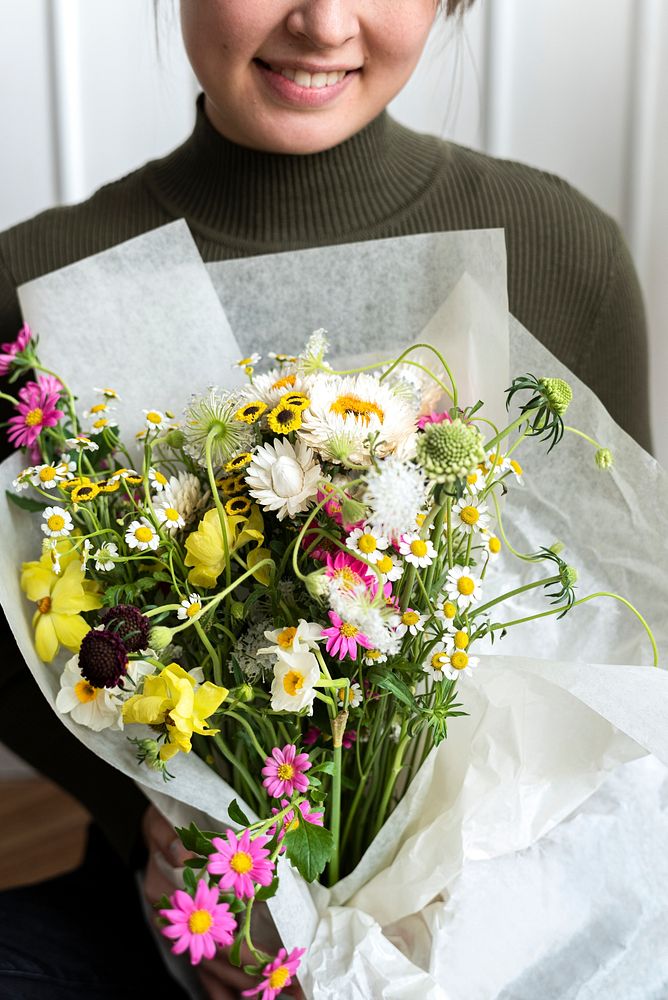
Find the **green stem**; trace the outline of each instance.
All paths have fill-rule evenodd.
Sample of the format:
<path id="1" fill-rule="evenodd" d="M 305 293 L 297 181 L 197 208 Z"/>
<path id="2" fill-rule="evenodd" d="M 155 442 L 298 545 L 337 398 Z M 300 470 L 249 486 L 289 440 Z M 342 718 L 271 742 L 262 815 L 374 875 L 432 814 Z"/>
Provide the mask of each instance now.
<path id="1" fill-rule="evenodd" d="M 547 586 L 561 581 L 559 574 L 554 576 L 530 583 L 518 588 L 488 602 L 476 608 L 472 615 L 473 619 L 483 612 L 494 606 L 531 589 L 541 586 Z"/>
<path id="2" fill-rule="evenodd" d="M 529 415 L 540 407 L 534 407 L 526 410 L 504 429 L 498 433 L 484 445 L 485 451 L 488 452 L 504 439 L 514 430 L 520 427 L 523 423 L 528 422 Z"/>
<path id="3" fill-rule="evenodd" d="M 333 838 L 334 847 L 328 868 L 329 886 L 335 885 L 339 878 L 340 846 L 341 798 L 342 747 L 338 746 L 333 749 L 333 757 L 335 768 L 332 783 L 331 818 L 330 828 Z"/>
<path id="4" fill-rule="evenodd" d="M 207 650 L 211 659 L 214 677 L 214 682 L 219 686 L 223 686 L 222 681 L 222 666 L 217 652 L 208 638 L 200 622 L 196 621 L 194 625 L 200 640 Z"/>
<path id="5" fill-rule="evenodd" d="M 383 795 L 376 819 L 374 834 L 375 836 L 381 828 L 385 820 L 385 815 L 389 806 L 391 798 L 398 776 L 402 769 L 405 750 L 410 740 L 406 733 L 407 720 L 404 719 L 400 736 L 396 752 L 393 759 L 389 777 L 384 790 Z"/>
<path id="6" fill-rule="evenodd" d="M 225 713 L 226 717 L 233 718 L 239 722 L 248 734 L 255 749 L 262 760 L 264 762 L 267 758 L 269 756 L 259 743 L 252 728 L 246 719 L 236 714 L 236 712 L 229 710 Z"/>

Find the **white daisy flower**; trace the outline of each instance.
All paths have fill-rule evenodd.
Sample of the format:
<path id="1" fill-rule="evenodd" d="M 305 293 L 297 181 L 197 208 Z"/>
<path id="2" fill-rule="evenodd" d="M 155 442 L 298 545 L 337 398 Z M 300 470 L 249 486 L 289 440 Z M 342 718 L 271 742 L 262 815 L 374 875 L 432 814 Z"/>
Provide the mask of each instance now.
<path id="1" fill-rule="evenodd" d="M 115 409 L 107 404 L 109 403 L 103 402 L 94 405 L 87 410 L 83 412 L 83 417 L 87 419 L 90 418 L 94 420 L 103 417 L 107 416 Z"/>
<path id="2" fill-rule="evenodd" d="M 363 527 L 354 529 L 346 539 L 346 546 L 352 551 L 359 554 L 371 564 L 375 564 L 382 558 L 383 550 L 387 549 L 389 543 L 388 539 L 379 534 L 376 534 L 367 524 Z"/>
<path id="3" fill-rule="evenodd" d="M 92 544 L 88 538 L 85 538 L 83 543 L 82 562 L 82 569 L 85 573 L 92 546 L 93 548 Z"/>
<path id="4" fill-rule="evenodd" d="M 300 652 L 318 649 L 317 643 L 323 639 L 322 631 L 323 627 L 320 623 L 311 623 L 300 617 L 298 627 L 292 626 L 274 630 L 268 630 L 264 632 L 265 638 L 275 645 L 257 649 L 258 655 L 273 654 L 278 655 L 279 650 L 290 652 Z"/>
<path id="5" fill-rule="evenodd" d="M 400 540 L 399 547 L 400 554 L 403 555 L 406 561 L 419 568 L 424 568 L 430 566 L 437 554 L 432 542 L 421 538 L 416 534 L 408 534 L 402 536 Z"/>
<path id="6" fill-rule="evenodd" d="M 510 461 L 506 456 L 500 453 L 490 452 L 487 456 L 486 468 L 484 470 L 487 475 L 493 468 L 493 479 L 497 478 L 511 468 Z"/>
<path id="7" fill-rule="evenodd" d="M 99 445 L 91 439 L 88 435 L 82 433 L 72 437 L 65 439 L 65 445 L 70 449 L 75 448 L 81 451 L 89 450 L 90 451 L 95 451 L 99 449 Z"/>
<path id="8" fill-rule="evenodd" d="M 140 551 L 151 550 L 157 549 L 159 544 L 159 537 L 153 526 L 144 516 L 130 524 L 125 534 L 125 540 L 129 548 L 133 549 L 136 548 Z"/>
<path id="9" fill-rule="evenodd" d="M 120 396 L 118 394 L 115 389 L 108 387 L 99 388 L 97 387 L 93 387 L 93 391 L 101 393 L 106 399 L 113 399 L 120 400 Z"/>
<path id="10" fill-rule="evenodd" d="M 267 356 L 281 364 L 296 363 L 298 359 L 296 356 L 270 351 Z"/>
<path id="11" fill-rule="evenodd" d="M 231 364 L 231 368 L 239 368 L 244 369 L 255 367 L 262 359 L 260 353 L 254 352 L 248 356 L 237 361 Z"/>
<path id="12" fill-rule="evenodd" d="M 502 544 L 500 539 L 488 531 L 483 532 L 484 546 L 485 551 L 487 552 L 490 559 L 496 559 L 502 551 Z"/>
<path id="13" fill-rule="evenodd" d="M 143 409 L 142 411 L 145 416 L 145 426 L 148 431 L 153 431 L 157 432 L 167 430 L 169 423 L 169 418 L 163 412 L 153 409 Z"/>
<path id="14" fill-rule="evenodd" d="M 482 594 L 482 589 L 480 580 L 469 566 L 455 566 L 448 571 L 446 579 L 446 592 L 450 601 L 457 603 L 458 607 L 465 609 L 480 601 Z"/>
<path id="15" fill-rule="evenodd" d="M 444 629 L 448 637 L 448 642 L 452 642 L 453 649 L 464 650 L 468 648 L 470 641 L 470 637 L 468 629 L 464 627 L 460 628 L 456 627 L 451 620 L 444 625 Z"/>
<path id="16" fill-rule="evenodd" d="M 41 525 L 41 530 L 49 537 L 55 538 L 69 535 L 73 527 L 73 522 L 70 513 L 60 506 L 45 507 L 42 515 L 44 519 Z"/>
<path id="17" fill-rule="evenodd" d="M 393 582 L 399 579 L 403 575 L 404 569 L 403 565 L 394 555 L 387 552 L 383 552 L 378 560 L 375 564 L 377 570 L 382 574 L 385 581 Z"/>
<path id="18" fill-rule="evenodd" d="M 90 433 L 97 436 L 107 430 L 118 428 L 117 422 L 112 418 L 108 416 L 102 416 L 93 421 L 90 428 Z"/>
<path id="19" fill-rule="evenodd" d="M 339 689 L 337 693 L 337 699 L 341 708 L 355 708 L 359 706 L 362 701 L 362 689 L 358 683 L 353 683 L 347 690 L 347 700 L 346 697 L 346 688 Z"/>
<path id="20" fill-rule="evenodd" d="M 177 612 L 177 618 L 181 620 L 186 620 L 191 618 L 199 612 L 202 608 L 202 597 L 197 593 L 190 593 L 185 599 L 181 601 L 181 606 Z"/>
<path id="21" fill-rule="evenodd" d="M 399 622 L 395 628 L 395 632 L 398 637 L 403 637 L 407 632 L 414 636 L 424 631 L 425 619 L 420 613 L 412 609 L 408 608 L 399 616 Z"/>
<path id="22" fill-rule="evenodd" d="M 116 564 L 113 557 L 118 555 L 118 548 L 116 543 L 112 542 L 108 542 L 97 549 L 93 555 L 95 562 L 95 568 L 97 571 L 106 572 L 113 570 Z"/>
<path id="23" fill-rule="evenodd" d="M 391 388 L 369 374 L 341 377 L 319 374 L 307 379 L 306 393 L 310 400 L 309 408 L 302 413 L 302 426 L 297 432 L 298 436 L 330 461 L 370 465 L 369 436 L 374 438 L 374 452 L 381 459 L 393 453 L 410 458 L 414 450 L 416 430 L 416 414 L 410 404 L 394 395 Z"/>
<path id="24" fill-rule="evenodd" d="M 475 657 L 471 657 L 463 650 L 455 649 L 449 656 L 449 661 L 444 670 L 447 677 L 452 680 L 457 679 L 461 674 L 471 675 L 474 668 L 478 665 L 479 659 Z"/>
<path id="25" fill-rule="evenodd" d="M 77 468 L 75 462 L 61 462 L 56 464 L 45 464 L 34 467 L 30 479 L 32 485 L 46 489 L 53 489 L 61 482 L 65 481 L 74 477 L 73 471 Z"/>
<path id="26" fill-rule="evenodd" d="M 479 493 L 483 490 L 486 484 L 486 476 L 484 470 L 479 466 L 472 472 L 466 476 L 466 489 L 469 494 L 477 495 Z"/>
<path id="27" fill-rule="evenodd" d="M 279 650 L 274 668 L 274 677 L 271 689 L 271 708 L 275 711 L 299 712 L 306 708 L 309 716 L 313 714 L 313 703 L 316 691 L 315 686 L 320 676 L 318 661 L 311 651 L 288 652 Z"/>
<path id="28" fill-rule="evenodd" d="M 515 476 L 515 478 L 518 482 L 523 483 L 523 479 L 524 471 L 521 465 L 516 460 L 511 458 L 509 461 L 509 465 L 511 469 Z"/>
<path id="29" fill-rule="evenodd" d="M 178 529 L 185 526 L 185 520 L 175 505 L 173 498 L 169 492 L 164 492 L 160 501 L 154 504 L 154 509 L 157 520 L 170 534 L 174 534 Z"/>
<path id="30" fill-rule="evenodd" d="M 275 438 L 273 444 L 267 444 L 257 447 L 244 478 L 249 487 L 249 494 L 265 509 L 277 512 L 278 520 L 282 520 L 287 516 L 291 518 L 308 507 L 316 496 L 322 473 L 313 453 L 301 440 L 294 447 L 287 438 Z"/>
<path id="31" fill-rule="evenodd" d="M 12 486 L 15 491 L 19 492 L 25 489 L 28 489 L 31 484 L 32 477 L 35 471 L 35 467 L 28 467 L 20 472 L 17 478 L 12 481 Z"/>
<path id="32" fill-rule="evenodd" d="M 372 666 L 381 663 L 386 662 L 388 658 L 387 654 L 378 649 L 364 650 L 363 660 L 364 664 Z"/>
<path id="33" fill-rule="evenodd" d="M 66 664 L 60 678 L 60 689 L 56 697 L 55 705 L 57 710 L 63 714 L 70 714 L 74 721 L 98 732 L 108 728 L 123 730 L 122 705 L 119 688 L 96 688 L 82 675 L 78 665 L 78 655 L 74 655 Z"/>
<path id="34" fill-rule="evenodd" d="M 58 576 L 61 572 L 60 553 L 58 547 L 57 539 L 52 537 L 49 541 L 49 551 L 53 572 Z"/>
<path id="35" fill-rule="evenodd" d="M 138 480 L 142 481 L 143 479 L 142 475 L 133 469 L 124 468 L 116 469 L 113 474 L 107 477 L 107 481 L 110 483 L 116 482 L 118 480 L 123 479 Z"/>
<path id="36" fill-rule="evenodd" d="M 401 461 L 392 455 L 380 463 L 377 468 L 372 468 L 365 474 L 366 486 L 364 501 L 371 509 L 369 520 L 380 533 L 392 538 L 397 538 L 406 531 L 407 527 L 415 525 L 419 514 L 425 503 L 427 484 L 424 474 L 421 469 L 411 463 Z"/>
<path id="37" fill-rule="evenodd" d="M 450 663 L 450 658 L 448 650 L 443 644 L 437 643 L 431 650 L 423 662 L 423 670 L 435 681 L 442 681 L 446 675 L 446 671 Z"/>
<path id="38" fill-rule="evenodd" d="M 452 510 L 453 526 L 467 534 L 471 534 L 485 530 L 489 527 L 491 519 L 486 505 L 476 496 L 464 496 L 454 506 Z"/>
<path id="39" fill-rule="evenodd" d="M 457 615 L 457 607 L 447 594 L 440 594 L 436 601 L 435 617 L 444 622 L 447 628 L 449 632 L 455 628 L 451 624 Z"/>
<path id="40" fill-rule="evenodd" d="M 153 467 L 150 467 L 148 473 L 149 482 L 152 489 L 157 493 L 164 491 L 168 486 L 168 480 L 166 476 L 158 470 Z"/>

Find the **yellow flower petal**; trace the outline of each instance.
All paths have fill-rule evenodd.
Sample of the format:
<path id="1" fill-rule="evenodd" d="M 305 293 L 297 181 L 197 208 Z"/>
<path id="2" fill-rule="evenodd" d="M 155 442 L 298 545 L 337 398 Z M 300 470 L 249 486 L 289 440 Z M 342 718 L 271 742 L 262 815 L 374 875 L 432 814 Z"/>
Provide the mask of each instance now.
<path id="1" fill-rule="evenodd" d="M 72 652 L 77 653 L 80 648 L 82 640 L 86 634 L 90 631 L 91 626 L 78 614 L 63 614 L 53 613 L 48 616 L 53 622 L 54 628 L 58 641 Z"/>
<path id="2" fill-rule="evenodd" d="M 39 617 L 35 630 L 35 644 L 37 653 L 42 661 L 49 663 L 54 659 L 59 647 L 58 640 L 51 614 L 42 615 L 38 611 Z"/>
<path id="3" fill-rule="evenodd" d="M 50 594 L 51 588 L 56 578 L 50 569 L 45 568 L 38 562 L 27 562 L 22 564 L 22 571 L 20 581 L 20 586 L 30 601 L 38 601 Z"/>
<path id="4" fill-rule="evenodd" d="M 139 694 L 131 697 L 123 704 L 123 720 L 128 723 L 151 724 L 163 723 L 166 709 L 169 705 L 168 700 L 160 696 L 148 696 L 144 694 Z"/>

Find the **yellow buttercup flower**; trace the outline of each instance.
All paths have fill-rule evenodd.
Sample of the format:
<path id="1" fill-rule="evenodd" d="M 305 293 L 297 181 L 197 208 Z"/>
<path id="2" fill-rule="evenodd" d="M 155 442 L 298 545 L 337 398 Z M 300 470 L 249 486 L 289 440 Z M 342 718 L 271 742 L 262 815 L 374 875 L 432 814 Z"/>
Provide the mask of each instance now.
<path id="1" fill-rule="evenodd" d="M 50 553 L 47 549 L 39 561 L 23 563 L 20 583 L 29 600 L 36 602 L 37 608 L 32 619 L 37 653 L 44 662 L 52 662 L 62 644 L 73 653 L 78 653 L 83 638 L 91 628 L 80 613 L 99 608 L 102 604 L 99 584 L 85 579 L 81 561 L 66 550 L 61 562 L 61 573 L 55 574 Z"/>
<path id="2" fill-rule="evenodd" d="M 207 737 L 218 733 L 219 729 L 207 728 L 206 719 L 216 711 L 229 693 L 228 689 L 208 681 L 198 686 L 192 676 L 177 663 L 171 662 L 159 674 L 147 676 L 144 681 L 143 693 L 128 698 L 123 707 L 123 719 L 125 723 L 133 723 L 166 726 L 169 741 L 160 748 L 160 757 L 164 762 L 180 751 L 190 752 L 193 732 Z"/>
<path id="3" fill-rule="evenodd" d="M 225 568 L 225 550 L 219 515 L 217 509 L 213 508 L 207 512 L 199 523 L 197 529 L 186 538 L 185 545 L 187 553 L 184 561 L 186 566 L 192 567 L 188 575 L 188 581 L 194 587 L 213 588 Z M 230 554 L 250 543 L 255 543 L 255 548 L 248 554 L 247 563 L 249 568 L 270 555 L 269 551 L 261 547 L 264 540 L 264 524 L 259 509 L 254 504 L 248 517 L 233 515 L 226 517 L 226 529 L 227 543 Z M 258 572 L 256 578 L 266 585 L 269 581 L 268 567 L 262 567 Z M 237 530 L 243 524 L 242 531 Z"/>

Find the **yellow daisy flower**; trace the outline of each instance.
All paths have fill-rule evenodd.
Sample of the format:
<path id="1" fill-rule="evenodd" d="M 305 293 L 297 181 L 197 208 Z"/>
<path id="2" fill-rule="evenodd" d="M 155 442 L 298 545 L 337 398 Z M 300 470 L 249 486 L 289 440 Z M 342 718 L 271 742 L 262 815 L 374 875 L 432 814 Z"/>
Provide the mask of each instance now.
<path id="1" fill-rule="evenodd" d="M 301 409 L 287 404 L 283 402 L 280 402 L 268 415 L 267 421 L 271 430 L 278 434 L 287 434 L 300 428 L 302 424 L 301 413 Z"/>
<path id="2" fill-rule="evenodd" d="M 234 419 L 251 425 L 261 418 L 267 408 L 266 404 L 258 400 L 253 400 L 243 406 L 235 412 Z"/>

